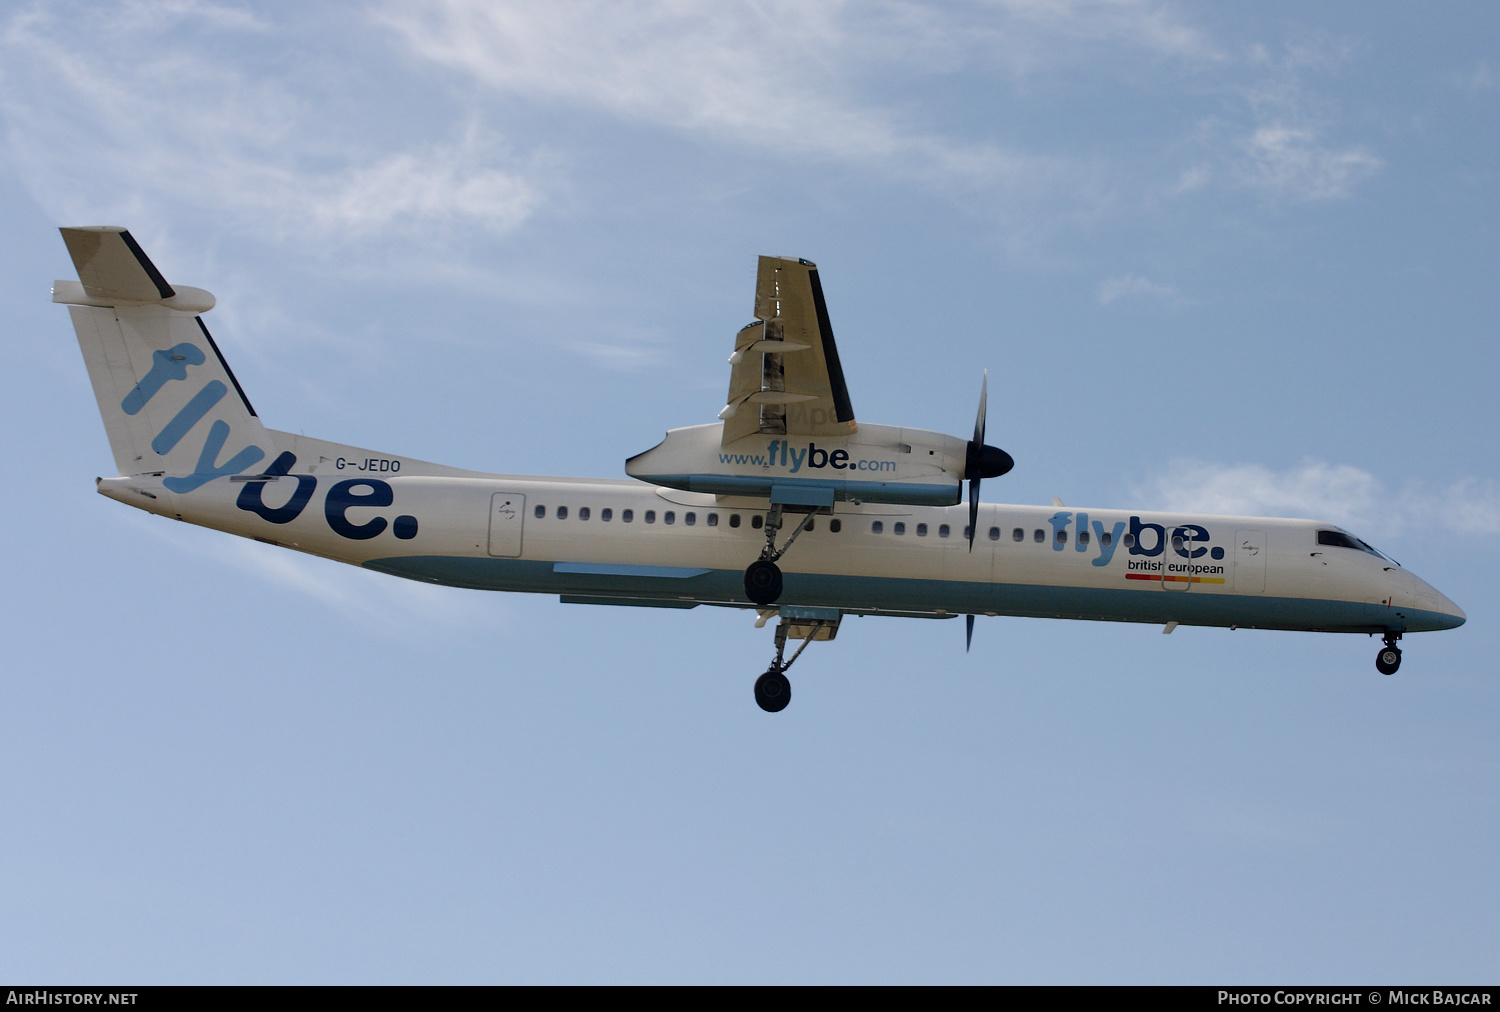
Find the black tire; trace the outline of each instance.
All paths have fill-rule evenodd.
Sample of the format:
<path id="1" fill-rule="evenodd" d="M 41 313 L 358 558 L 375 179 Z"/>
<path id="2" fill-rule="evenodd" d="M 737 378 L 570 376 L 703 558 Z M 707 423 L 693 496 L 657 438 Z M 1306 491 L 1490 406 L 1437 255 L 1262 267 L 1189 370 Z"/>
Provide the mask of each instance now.
<path id="1" fill-rule="evenodd" d="M 1389 676 L 1397 672 L 1401 662 L 1401 651 L 1394 646 L 1385 647 L 1377 654 L 1376 667 L 1381 674 Z"/>
<path id="2" fill-rule="evenodd" d="M 744 575 L 744 586 L 747 597 L 753 602 L 759 605 L 768 605 L 773 603 L 780 597 L 783 587 L 782 573 L 774 563 L 764 560 L 757 560 L 748 566 Z"/>
<path id="3" fill-rule="evenodd" d="M 757 679 L 754 688 L 756 702 L 766 712 L 779 712 L 787 706 L 791 697 L 791 685 L 785 675 L 773 669 L 768 671 Z"/>

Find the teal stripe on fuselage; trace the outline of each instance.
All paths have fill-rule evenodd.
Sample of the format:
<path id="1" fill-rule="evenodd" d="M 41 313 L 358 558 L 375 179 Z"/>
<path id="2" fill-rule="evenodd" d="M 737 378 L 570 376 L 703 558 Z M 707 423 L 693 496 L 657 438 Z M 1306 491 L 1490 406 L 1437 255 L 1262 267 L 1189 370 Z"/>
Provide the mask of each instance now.
<path id="1" fill-rule="evenodd" d="M 1399 616 L 1381 604 L 1156 589 L 1108 589 L 850 576 L 786 572 L 780 604 L 841 609 L 846 612 L 899 612 L 1002 615 L 1152 623 L 1339 632 L 1429 631 L 1456 627 L 1460 622 L 1443 613 L 1406 609 Z M 554 562 L 471 557 L 415 556 L 370 560 L 365 568 L 420 581 L 473 589 L 554 594 L 575 597 L 625 597 L 752 606 L 744 595 L 740 570 L 707 570 L 693 577 L 660 577 L 555 571 Z"/>

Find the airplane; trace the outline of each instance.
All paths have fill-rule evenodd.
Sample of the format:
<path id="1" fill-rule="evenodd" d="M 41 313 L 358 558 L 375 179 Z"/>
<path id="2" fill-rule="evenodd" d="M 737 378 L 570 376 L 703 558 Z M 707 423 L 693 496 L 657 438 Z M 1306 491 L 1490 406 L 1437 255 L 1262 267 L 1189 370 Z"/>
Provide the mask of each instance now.
<path id="1" fill-rule="evenodd" d="M 687 609 L 707 605 L 756 610 L 758 629 L 774 617 L 774 660 L 754 684 L 754 699 L 768 713 L 785 709 L 792 692 L 786 672 L 811 642 L 833 640 L 846 615 L 966 619 L 966 650 L 978 615 L 1004 615 L 1180 625 L 1360 633 L 1383 637 L 1375 666 L 1387 676 L 1399 669 L 1403 634 L 1458 627 L 1467 616 L 1443 594 L 1355 535 L 1333 524 L 1309 520 L 1106 509 L 981 503 L 981 481 L 1010 472 L 1014 458 L 986 441 L 987 376 L 983 379 L 972 438 L 855 420 L 816 264 L 800 258 L 759 257 L 752 320 L 734 336 L 727 401 L 714 422 L 670 430 L 660 444 L 625 461 L 626 478 L 593 479 L 482 473 L 271 429 L 263 425 L 202 319 L 216 301 L 206 290 L 169 284 L 126 229 L 98 226 L 60 229 L 80 279 L 54 282 L 52 300 L 68 306 L 119 474 L 95 479 L 98 493 L 141 510 L 387 574 L 445 586 L 558 595 L 563 603 Z"/>

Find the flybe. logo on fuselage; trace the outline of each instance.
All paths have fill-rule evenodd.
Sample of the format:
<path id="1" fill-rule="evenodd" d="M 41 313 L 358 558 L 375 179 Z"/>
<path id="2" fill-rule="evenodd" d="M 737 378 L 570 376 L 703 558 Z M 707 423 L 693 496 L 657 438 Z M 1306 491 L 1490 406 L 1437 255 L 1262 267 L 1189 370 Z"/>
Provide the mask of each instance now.
<path id="1" fill-rule="evenodd" d="M 1156 574 L 1183 574 L 1196 577 L 1223 573 L 1224 547 L 1211 545 L 1212 535 L 1201 525 L 1193 523 L 1170 525 L 1143 522 L 1139 516 L 1131 516 L 1128 523 L 1118 520 L 1107 528 L 1103 522 L 1090 519 L 1088 513 L 1062 510 L 1054 514 L 1048 522 L 1052 529 L 1052 550 L 1059 552 L 1067 550 L 1069 541 L 1076 553 L 1098 552 L 1091 562 L 1096 567 L 1108 566 L 1119 546 L 1125 545 L 1129 555 L 1128 570 Z"/>

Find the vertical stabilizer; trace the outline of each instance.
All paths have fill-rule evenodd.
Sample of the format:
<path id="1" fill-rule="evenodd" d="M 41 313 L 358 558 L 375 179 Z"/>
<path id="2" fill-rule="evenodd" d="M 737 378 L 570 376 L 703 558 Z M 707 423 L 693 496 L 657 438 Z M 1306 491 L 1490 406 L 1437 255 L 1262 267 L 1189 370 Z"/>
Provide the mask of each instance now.
<path id="1" fill-rule="evenodd" d="M 123 228 L 95 227 L 61 229 L 81 280 L 55 282 L 53 300 L 68 305 L 120 475 L 161 474 L 167 489 L 186 494 L 214 479 L 254 468 L 271 455 L 272 442 L 199 315 L 213 306 L 213 296 L 198 289 L 170 285 Z"/>

